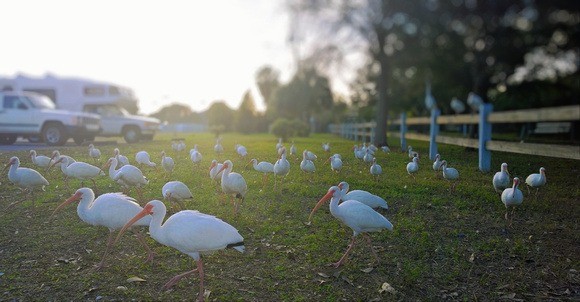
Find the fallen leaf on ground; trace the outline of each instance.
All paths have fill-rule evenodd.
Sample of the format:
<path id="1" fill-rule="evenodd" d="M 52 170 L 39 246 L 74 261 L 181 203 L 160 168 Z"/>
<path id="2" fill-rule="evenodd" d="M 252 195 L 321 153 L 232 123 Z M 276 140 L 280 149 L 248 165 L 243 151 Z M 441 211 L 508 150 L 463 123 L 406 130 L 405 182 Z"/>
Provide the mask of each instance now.
<path id="1" fill-rule="evenodd" d="M 379 293 L 387 292 L 390 293 L 394 294 L 398 292 L 388 283 L 384 282 L 382 285 L 380 291 L 379 289 Z"/>
<path id="2" fill-rule="evenodd" d="M 133 282 L 143 282 L 147 281 L 143 279 L 135 276 L 136 277 L 131 277 L 126 280 L 126 282 L 132 283 Z"/>

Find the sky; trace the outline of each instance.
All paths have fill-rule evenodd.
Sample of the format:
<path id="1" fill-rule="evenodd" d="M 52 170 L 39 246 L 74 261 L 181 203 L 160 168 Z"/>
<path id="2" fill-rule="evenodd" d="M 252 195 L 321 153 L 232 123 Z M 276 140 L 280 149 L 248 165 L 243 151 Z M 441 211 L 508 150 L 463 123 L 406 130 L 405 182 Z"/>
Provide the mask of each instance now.
<path id="1" fill-rule="evenodd" d="M 288 28 L 288 18 L 281 0 L 152 1 L 116 0 L 86 1 L 66 0 L 20 0 L 3 2 L 0 20 L 3 39 L 0 60 L 0 76 L 13 76 L 17 74 L 32 76 L 42 76 L 48 73 L 65 77 L 71 76 L 109 82 L 132 88 L 139 99 L 140 113 L 150 114 L 173 102 L 189 105 L 195 111 L 205 110 L 214 100 L 224 100 L 232 108 L 237 108 L 245 91 L 251 88 L 258 110 L 264 108 L 254 81 L 256 71 L 267 63 L 281 71 L 281 80 L 286 81 L 292 72 L 293 63 L 291 53 L 286 43 Z"/>

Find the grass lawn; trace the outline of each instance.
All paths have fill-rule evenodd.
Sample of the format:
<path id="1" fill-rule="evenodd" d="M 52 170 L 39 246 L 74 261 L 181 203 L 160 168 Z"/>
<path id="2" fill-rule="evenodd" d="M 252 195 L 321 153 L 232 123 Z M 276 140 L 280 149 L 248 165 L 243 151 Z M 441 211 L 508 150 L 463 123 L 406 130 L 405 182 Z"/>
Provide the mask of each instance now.
<path id="1" fill-rule="evenodd" d="M 151 199 L 161 199 L 161 188 L 168 180 L 179 180 L 188 185 L 195 198 L 187 203 L 188 208 L 217 216 L 237 228 L 245 239 L 246 253 L 228 250 L 205 255 L 205 287 L 211 301 L 324 301 L 507 300 L 580 300 L 580 201 L 580 161 L 495 152 L 492 156 L 492 173 L 479 173 L 476 152 L 449 145 L 439 145 L 441 156 L 460 172 L 460 181 L 453 193 L 449 191 L 449 182 L 433 172 L 428 155 L 428 142 L 409 141 L 422 156 L 416 182 L 405 170 L 409 157 L 401 152 L 377 153 L 377 162 L 383 167 L 383 174 L 377 183 L 370 174 L 368 165 L 355 159 L 352 150 L 353 142 L 327 134 L 294 139 L 298 150 L 310 149 L 318 155 L 314 178 L 307 176 L 299 168 L 301 158 L 290 158 L 291 170 L 281 186 L 274 190 L 272 175 L 262 188 L 262 175 L 245 164 L 252 158 L 273 163 L 277 158 L 275 147 L 277 139 L 269 134 L 251 135 L 227 134 L 223 136 L 224 154 L 218 156 L 213 152 L 214 139 L 211 134 L 185 134 L 187 150 L 177 154 L 170 148 L 171 135 L 160 135 L 153 141 L 130 145 L 96 144 L 103 154 L 100 167 L 118 146 L 133 164 L 135 152 L 146 150 L 159 165 L 162 149 L 175 159 L 176 169 L 169 179 L 161 169 L 142 168 L 150 183 L 145 187 L 143 205 Z M 8 181 L 6 171 L 0 177 L 0 301 L 171 301 L 194 300 L 198 292 L 198 274 L 184 279 L 167 292 L 160 289 L 173 276 L 194 268 L 194 260 L 172 248 L 160 245 L 147 235 L 148 242 L 157 255 L 152 263 L 145 263 L 146 253 L 129 232 L 111 251 L 105 268 L 96 272 L 92 266 L 100 261 L 108 233 L 107 228 L 88 225 L 80 220 L 73 204 L 50 217 L 53 210 L 81 186 L 79 180 L 71 180 L 68 190 L 64 185 L 60 171 L 55 169 L 46 176 L 50 183 L 46 190 L 28 197 Z M 310 211 L 329 188 L 341 181 L 349 182 L 351 190 L 362 189 L 383 197 L 389 203 L 389 210 L 381 212 L 394 224 L 393 230 L 370 234 L 381 261 L 375 266 L 367 244 L 356 245 L 343 266 L 337 269 L 327 265 L 342 257 L 353 232 L 332 216 L 326 205 L 317 212 L 311 225 L 306 224 Z M 523 186 L 524 202 L 516 211 L 513 226 L 506 229 L 505 209 L 490 181 L 502 162 L 507 162 L 511 176 L 525 177 L 545 166 L 548 182 L 535 197 Z M 238 215 L 234 215 L 231 204 L 223 203 L 208 175 L 209 162 L 213 159 L 232 159 L 235 172 L 242 173 L 248 184 L 249 191 Z M 329 141 L 332 152 L 342 154 L 344 166 L 340 173 L 332 172 L 320 144 Z M 87 147 L 60 148 L 61 153 L 91 163 Z M 107 175 L 97 180 L 98 194 L 122 190 Z M 33 167 L 26 151 L 0 153 L 0 163 L 5 164 L 11 156 L 19 156 L 24 167 Z M 204 158 L 200 166 L 193 166 L 187 151 L 197 143 Z M 249 154 L 246 160 L 239 159 L 234 150 L 235 143 L 246 145 Z M 141 277 L 145 282 L 128 282 L 129 277 Z M 7 209 L 9 203 L 24 201 Z M 38 153 L 48 155 L 48 149 Z"/>

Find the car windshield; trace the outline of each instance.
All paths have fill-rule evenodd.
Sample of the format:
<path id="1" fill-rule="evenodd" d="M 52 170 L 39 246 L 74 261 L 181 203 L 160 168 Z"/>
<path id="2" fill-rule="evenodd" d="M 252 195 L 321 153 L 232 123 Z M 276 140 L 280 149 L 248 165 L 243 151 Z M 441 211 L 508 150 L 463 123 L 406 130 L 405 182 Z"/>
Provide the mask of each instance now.
<path id="1" fill-rule="evenodd" d="M 43 109 L 55 109 L 55 104 L 47 97 L 43 95 L 27 95 L 28 99 L 33 103 L 36 108 Z"/>
<path id="2" fill-rule="evenodd" d="M 118 106 L 114 105 L 102 105 L 100 106 L 95 106 L 94 108 L 90 108 L 87 111 L 99 114 L 103 116 L 111 117 L 112 116 L 124 116 L 128 115 L 127 111 L 124 109 Z"/>

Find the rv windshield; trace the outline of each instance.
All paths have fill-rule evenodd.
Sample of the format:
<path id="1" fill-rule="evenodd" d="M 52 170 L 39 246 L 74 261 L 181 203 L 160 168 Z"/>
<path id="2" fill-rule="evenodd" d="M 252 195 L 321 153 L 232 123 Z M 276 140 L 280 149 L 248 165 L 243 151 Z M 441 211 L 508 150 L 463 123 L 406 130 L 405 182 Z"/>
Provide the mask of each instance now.
<path id="1" fill-rule="evenodd" d="M 27 95 L 28 99 L 32 102 L 35 107 L 41 109 L 55 109 L 55 104 L 47 97 L 43 95 Z"/>

